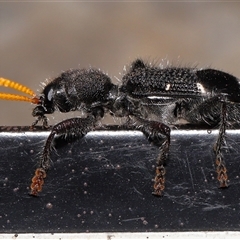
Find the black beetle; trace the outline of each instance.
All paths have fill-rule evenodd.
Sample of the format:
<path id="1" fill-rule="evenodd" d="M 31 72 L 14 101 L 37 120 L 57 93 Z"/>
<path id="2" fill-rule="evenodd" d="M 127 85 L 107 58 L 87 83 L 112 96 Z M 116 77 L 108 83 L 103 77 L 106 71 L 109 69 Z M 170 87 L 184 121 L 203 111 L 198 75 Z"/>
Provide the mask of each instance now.
<path id="1" fill-rule="evenodd" d="M 190 124 L 204 124 L 213 127 L 219 124 L 219 134 L 214 149 L 216 155 L 217 177 L 221 188 L 227 187 L 228 176 L 227 171 L 221 152 L 221 148 L 224 142 L 226 126 L 228 122 L 239 122 L 240 98 L 240 82 L 236 77 L 224 72 L 212 69 L 182 68 L 171 67 L 163 68 L 152 66 L 137 58 L 132 64 L 130 68 L 123 77 L 121 86 L 114 85 L 109 77 L 100 71 L 92 69 L 70 70 L 64 72 L 45 87 L 39 99 L 39 104 L 33 109 L 33 116 L 38 118 L 32 125 L 36 125 L 39 120 L 43 120 L 43 125 L 47 128 L 47 119 L 45 114 L 50 114 L 56 111 L 66 112 L 80 110 L 85 110 L 87 118 L 75 118 L 67 119 L 53 126 L 50 134 L 45 144 L 40 165 L 32 179 L 31 194 L 36 196 L 42 189 L 43 180 L 50 165 L 49 157 L 52 143 L 55 135 L 72 134 L 83 136 L 94 128 L 96 123 L 108 112 L 117 117 L 126 117 L 126 126 L 140 130 L 149 137 L 156 138 L 161 142 L 159 154 L 157 158 L 156 173 L 154 181 L 154 195 L 161 196 L 165 187 L 165 161 L 168 154 L 170 142 L 170 126 L 175 124 L 181 119 Z"/>
<path id="2" fill-rule="evenodd" d="M 227 170 L 222 156 L 221 149 L 225 139 L 225 133 L 228 123 L 240 123 L 240 80 L 229 74 L 215 69 L 206 69 L 171 67 L 162 68 L 146 63 L 140 59 L 136 59 L 122 78 L 122 85 L 114 85 L 109 77 L 101 71 L 93 69 L 78 69 L 66 71 L 45 86 L 41 95 L 37 96 L 29 89 L 19 84 L 6 79 L 0 78 L 0 86 L 10 87 L 29 94 L 32 98 L 9 94 L 0 93 L 0 98 L 14 100 L 29 101 L 37 105 L 33 110 L 32 114 L 36 119 L 32 126 L 36 125 L 39 121 L 43 121 L 43 127 L 48 127 L 46 114 L 51 114 L 55 111 L 65 112 L 76 111 L 85 111 L 86 117 L 82 118 L 72 118 L 64 120 L 53 127 L 44 147 L 40 163 L 32 180 L 31 189 L 31 194 L 36 196 L 41 191 L 47 171 L 50 167 L 50 155 L 52 143 L 56 135 L 74 135 L 82 137 L 90 131 L 95 129 L 96 124 L 107 113 L 126 120 L 123 125 L 128 128 L 140 130 L 150 139 L 155 139 L 159 145 L 153 194 L 161 197 L 165 187 L 165 162 L 168 156 L 170 141 L 170 126 L 175 126 L 180 120 L 184 124 L 192 124 L 209 126 L 211 128 L 219 126 L 219 134 L 214 147 L 216 158 L 216 166 L 217 176 L 221 189 L 228 186 Z"/>

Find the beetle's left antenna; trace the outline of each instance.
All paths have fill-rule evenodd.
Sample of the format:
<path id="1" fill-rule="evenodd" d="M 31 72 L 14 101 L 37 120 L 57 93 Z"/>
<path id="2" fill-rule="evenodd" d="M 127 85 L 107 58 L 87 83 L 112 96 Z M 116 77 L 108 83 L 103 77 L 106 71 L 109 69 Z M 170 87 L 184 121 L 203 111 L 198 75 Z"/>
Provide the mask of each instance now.
<path id="1" fill-rule="evenodd" d="M 40 102 L 39 98 L 36 97 L 36 95 L 33 90 L 19 83 L 4 78 L 0 78 L 0 86 L 5 86 L 3 87 L 11 88 L 24 93 L 32 97 L 29 97 L 15 94 L 5 93 L 0 93 L 0 99 L 16 101 L 25 101 L 30 102 L 34 104 L 38 104 Z"/>

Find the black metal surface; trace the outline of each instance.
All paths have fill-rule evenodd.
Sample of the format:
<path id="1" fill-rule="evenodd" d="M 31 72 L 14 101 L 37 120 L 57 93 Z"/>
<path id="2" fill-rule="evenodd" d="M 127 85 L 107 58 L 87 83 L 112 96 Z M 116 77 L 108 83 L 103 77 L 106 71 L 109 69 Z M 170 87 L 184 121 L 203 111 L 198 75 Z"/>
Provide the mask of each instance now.
<path id="1" fill-rule="evenodd" d="M 212 148 L 218 130 L 209 133 L 205 130 L 173 130 L 171 137 L 170 157 L 167 163 L 166 190 L 163 198 L 157 198 L 151 195 L 155 161 L 158 151 L 157 147 L 148 143 L 142 132 L 134 131 L 119 131 L 111 130 L 91 132 L 85 137 L 75 142 L 60 146 L 52 154 L 52 167 L 47 176 L 43 190 L 39 197 L 28 196 L 30 182 L 35 170 L 44 141 L 49 133 L 44 131 L 30 131 L 26 128 L 2 128 L 0 134 L 0 224 L 1 232 L 9 233 L 32 232 L 66 232 L 157 231 L 165 231 L 240 230 L 240 163 L 240 130 L 227 130 L 227 148 L 223 150 L 231 186 L 227 189 L 219 189 L 216 178 L 214 156 Z"/>

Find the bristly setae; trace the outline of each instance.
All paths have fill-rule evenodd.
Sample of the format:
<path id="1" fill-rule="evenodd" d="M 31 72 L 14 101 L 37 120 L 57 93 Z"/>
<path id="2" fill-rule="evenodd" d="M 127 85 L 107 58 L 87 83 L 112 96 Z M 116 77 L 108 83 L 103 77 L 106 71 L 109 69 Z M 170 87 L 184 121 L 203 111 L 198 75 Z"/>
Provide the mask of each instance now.
<path id="1" fill-rule="evenodd" d="M 217 177 L 221 188 L 228 187 L 227 169 L 221 151 L 222 146 L 225 140 L 225 132 L 229 122 L 240 122 L 240 81 L 236 77 L 224 72 L 212 69 L 206 69 L 171 67 L 162 68 L 148 64 L 138 58 L 133 63 L 122 79 L 121 85 L 115 85 L 107 75 L 97 69 L 78 69 L 65 71 L 51 82 L 47 84 L 40 95 L 36 96 L 33 91 L 19 84 L 0 78 L 0 86 L 10 87 L 28 94 L 31 97 L 0 93 L 0 98 L 5 99 L 27 101 L 37 104 L 32 113 L 36 120 L 32 125 L 32 127 L 42 120 L 43 127 L 48 128 L 47 114 L 51 114 L 56 111 L 65 112 L 82 110 L 87 114 L 85 118 L 73 118 L 67 119 L 53 126 L 44 146 L 39 165 L 32 180 L 31 189 L 31 194 L 36 196 L 42 189 L 46 173 L 50 167 L 50 155 L 52 143 L 56 135 L 67 135 L 74 134 L 81 137 L 94 129 L 98 121 L 100 121 L 107 112 L 114 116 L 126 119 L 125 125 L 130 128 L 140 130 L 147 136 L 156 139 L 160 145 L 159 152 L 157 159 L 153 190 L 154 195 L 161 196 L 165 188 L 165 163 L 168 155 L 170 142 L 170 126 L 174 125 L 180 119 L 191 124 L 204 124 L 212 127 L 219 126 L 219 134 L 214 147 Z"/>

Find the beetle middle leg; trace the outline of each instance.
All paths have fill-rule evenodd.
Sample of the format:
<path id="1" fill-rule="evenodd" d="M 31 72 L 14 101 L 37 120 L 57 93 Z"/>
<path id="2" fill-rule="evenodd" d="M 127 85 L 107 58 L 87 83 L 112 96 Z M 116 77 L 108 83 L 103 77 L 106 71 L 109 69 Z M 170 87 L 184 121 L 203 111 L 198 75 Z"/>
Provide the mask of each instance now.
<path id="1" fill-rule="evenodd" d="M 137 117 L 134 125 L 135 125 L 136 129 L 138 129 L 148 136 L 158 140 L 160 143 L 159 135 L 164 135 L 165 139 L 163 143 L 161 143 L 160 150 L 159 154 L 157 158 L 156 171 L 154 181 L 154 187 L 153 185 L 154 190 L 152 194 L 156 196 L 162 196 L 163 192 L 165 188 L 165 175 L 166 173 L 164 165 L 168 156 L 170 143 L 170 127 L 160 122 L 154 121 L 150 121 L 142 119 Z"/>

